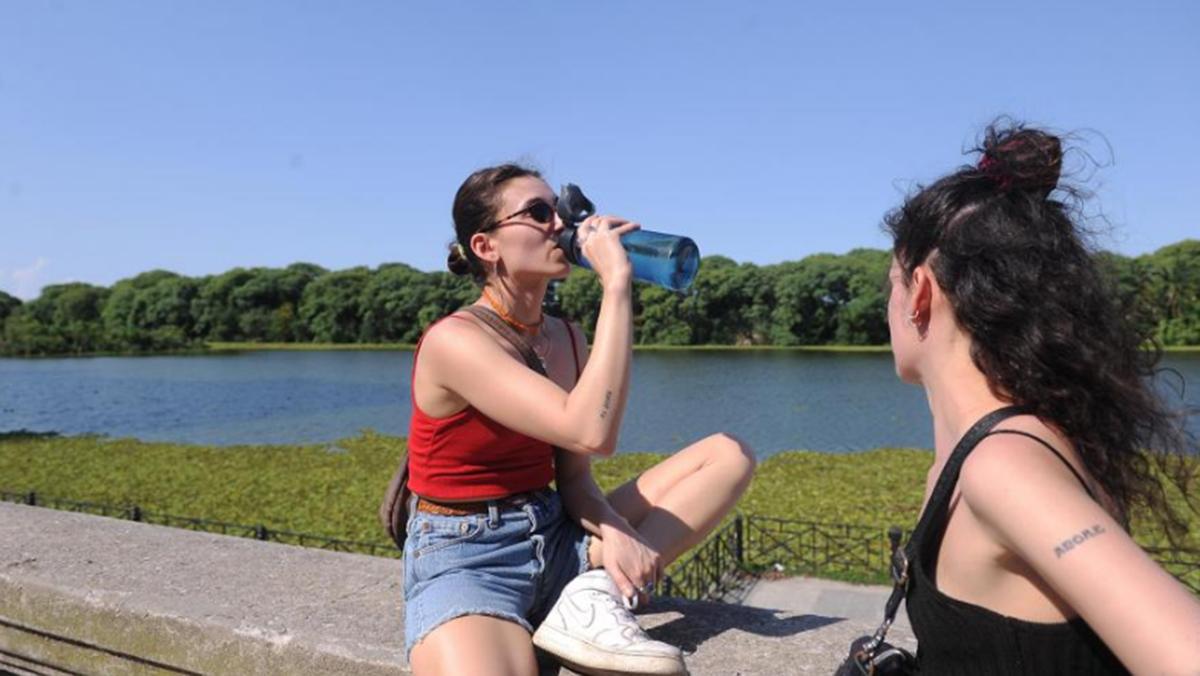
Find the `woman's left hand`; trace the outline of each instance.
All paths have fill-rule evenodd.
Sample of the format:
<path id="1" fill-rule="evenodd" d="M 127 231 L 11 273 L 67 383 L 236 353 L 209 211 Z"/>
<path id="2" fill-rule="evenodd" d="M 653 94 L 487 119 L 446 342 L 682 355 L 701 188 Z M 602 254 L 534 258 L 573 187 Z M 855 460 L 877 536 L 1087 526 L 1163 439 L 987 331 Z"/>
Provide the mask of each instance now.
<path id="1" fill-rule="evenodd" d="M 649 601 L 649 597 L 661 575 L 661 556 L 631 528 L 627 530 L 614 527 L 603 527 L 602 532 L 602 560 L 603 566 L 616 583 L 624 599 L 636 599 L 640 605 Z"/>

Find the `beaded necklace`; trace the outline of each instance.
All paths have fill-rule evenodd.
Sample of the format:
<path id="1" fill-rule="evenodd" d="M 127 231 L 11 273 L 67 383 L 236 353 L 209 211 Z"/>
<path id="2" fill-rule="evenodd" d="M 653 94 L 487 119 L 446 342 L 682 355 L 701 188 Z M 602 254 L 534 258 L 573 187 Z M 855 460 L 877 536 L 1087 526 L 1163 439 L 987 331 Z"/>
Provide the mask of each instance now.
<path id="1" fill-rule="evenodd" d="M 539 333 L 544 323 L 544 315 L 540 317 L 536 323 L 532 324 L 526 324 L 521 322 L 512 316 L 495 297 L 489 287 L 483 287 L 483 294 L 484 297 L 494 311 L 507 323 L 523 333 L 527 333 L 535 335 Z"/>
<path id="2" fill-rule="evenodd" d="M 491 307 L 503 321 L 522 333 L 531 335 L 530 345 L 541 362 L 545 371 L 547 367 L 547 360 L 551 345 L 550 341 L 545 339 L 541 331 L 544 324 L 545 317 L 544 313 L 535 324 L 526 324 L 516 319 L 509 313 L 492 293 L 489 287 L 484 287 L 482 295 Z"/>

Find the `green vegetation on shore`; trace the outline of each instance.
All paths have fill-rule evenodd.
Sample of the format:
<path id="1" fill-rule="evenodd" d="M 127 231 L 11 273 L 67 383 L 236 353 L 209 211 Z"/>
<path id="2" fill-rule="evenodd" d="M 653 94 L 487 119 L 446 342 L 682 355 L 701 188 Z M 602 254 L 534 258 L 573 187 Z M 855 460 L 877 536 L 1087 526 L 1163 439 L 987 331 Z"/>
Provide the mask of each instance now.
<path id="1" fill-rule="evenodd" d="M 386 540 L 375 518 L 379 500 L 405 446 L 405 439 L 364 431 L 361 435 L 327 444 L 214 447 L 89 436 L 63 437 L 14 433 L 0 434 L 0 490 L 20 492 L 35 491 L 48 496 L 121 505 L 138 504 L 143 510 L 311 533 L 359 541 L 380 542 Z M 913 449 L 880 449 L 846 454 L 801 451 L 783 452 L 763 461 L 737 509 L 750 514 L 818 522 L 910 527 L 917 520 L 932 452 Z M 623 453 L 594 463 L 594 473 L 602 488 L 609 491 L 664 458 L 661 454 Z M 1192 520 L 1192 540 L 1200 544 L 1200 521 Z"/>
<path id="2" fill-rule="evenodd" d="M 144 510 L 305 532 L 361 541 L 385 541 L 375 515 L 379 500 L 405 446 L 405 439 L 368 432 L 329 444 L 214 447 L 89 436 L 65 437 L 11 434 L 0 437 L 0 489 L 111 504 L 137 504 Z M 738 508 L 751 513 L 816 521 L 878 525 L 914 523 L 920 507 L 924 475 L 933 458 L 928 451 L 889 449 L 842 455 L 808 452 L 783 453 L 764 461 Z M 593 464 L 597 482 L 608 491 L 664 458 L 652 453 L 625 453 Z"/>
<path id="3" fill-rule="evenodd" d="M 37 299 L 25 302 L 0 291 L 0 355 L 32 356 L 113 353 L 157 353 L 248 345 L 247 349 L 280 349 L 281 343 L 301 349 L 328 349 L 329 345 L 359 346 L 363 349 L 406 349 L 435 320 L 476 299 L 478 291 L 469 280 L 443 272 L 422 272 L 400 262 L 332 271 L 307 263 L 296 263 L 283 268 L 236 268 L 220 274 L 194 278 L 163 270 L 148 271 L 105 288 L 80 282 L 45 286 Z M 740 264 L 723 256 L 705 257 L 691 292 L 681 295 L 638 282 L 633 290 L 635 343 L 647 346 L 834 346 L 866 346 L 875 351 L 887 342 L 886 277 L 891 255 L 883 250 L 856 249 L 842 255 L 822 254 L 771 265 Z M 1186 240 L 1134 258 L 1101 251 L 1096 257 L 1116 298 L 1146 333 L 1167 346 L 1200 346 L 1200 240 Z M 595 274 L 577 268 L 547 299 L 547 311 L 579 321 L 590 336 L 598 313 L 601 290 Z"/>

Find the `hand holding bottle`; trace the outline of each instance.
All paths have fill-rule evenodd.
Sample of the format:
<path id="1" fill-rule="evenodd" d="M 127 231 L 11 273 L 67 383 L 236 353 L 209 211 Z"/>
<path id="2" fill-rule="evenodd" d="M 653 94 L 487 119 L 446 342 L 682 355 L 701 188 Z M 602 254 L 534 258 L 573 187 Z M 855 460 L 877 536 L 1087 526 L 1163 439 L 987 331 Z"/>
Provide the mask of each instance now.
<path id="1" fill-rule="evenodd" d="M 632 266 L 625 248 L 621 242 L 621 235 L 640 229 L 640 225 L 615 216 L 597 215 L 588 217 L 579 226 L 578 243 L 592 270 L 599 274 L 603 286 L 628 286 L 632 275 Z"/>
<path id="2" fill-rule="evenodd" d="M 627 253 L 634 278 L 659 285 L 675 291 L 684 291 L 689 288 L 699 268 L 700 258 L 698 248 L 691 238 L 635 228 L 638 232 L 626 231 L 628 235 L 621 238 L 621 244 Z M 595 221 L 594 206 L 576 185 L 568 183 L 562 188 L 557 207 L 558 213 L 565 226 L 557 236 L 559 246 L 564 252 L 569 262 L 588 268 L 594 268 L 591 256 L 583 247 L 583 241 L 586 237 L 585 228 Z"/>

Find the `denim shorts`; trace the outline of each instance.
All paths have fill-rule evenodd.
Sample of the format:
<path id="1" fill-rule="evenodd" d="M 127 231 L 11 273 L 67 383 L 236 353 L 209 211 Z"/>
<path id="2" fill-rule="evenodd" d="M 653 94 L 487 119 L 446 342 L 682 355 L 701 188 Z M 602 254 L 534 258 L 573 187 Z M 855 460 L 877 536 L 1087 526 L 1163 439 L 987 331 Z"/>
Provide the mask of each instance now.
<path id="1" fill-rule="evenodd" d="M 586 532 L 566 515 L 558 493 L 546 488 L 531 495 L 535 497 L 521 506 L 489 504 L 488 512 L 464 516 L 445 516 L 415 511 L 415 496 L 409 507 L 408 536 L 404 546 L 405 652 L 407 660 L 413 647 L 432 631 L 449 620 L 468 615 L 486 615 L 513 621 L 531 632 L 546 616 L 566 584 L 588 568 Z"/>

